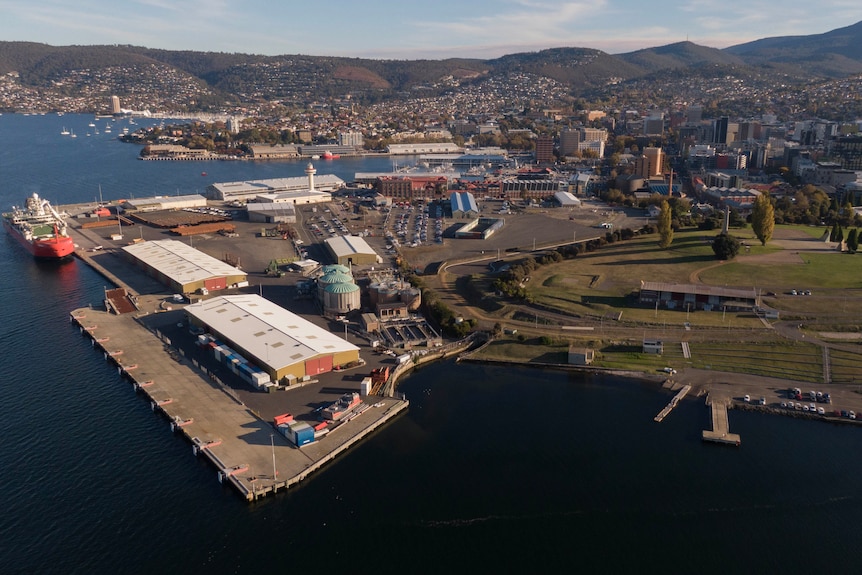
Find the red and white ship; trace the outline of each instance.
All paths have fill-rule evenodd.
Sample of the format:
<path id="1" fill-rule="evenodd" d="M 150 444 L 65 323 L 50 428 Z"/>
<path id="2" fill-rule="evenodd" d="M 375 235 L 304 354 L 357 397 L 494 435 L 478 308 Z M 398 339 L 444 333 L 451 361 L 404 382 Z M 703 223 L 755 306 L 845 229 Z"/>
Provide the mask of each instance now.
<path id="1" fill-rule="evenodd" d="M 58 213 L 47 200 L 42 199 L 35 193 L 27 199 L 24 208 L 13 207 L 13 211 L 3 214 L 3 223 L 8 232 L 20 242 L 34 257 L 42 259 L 60 259 L 68 256 L 73 253 L 75 248 L 73 240 L 67 233 L 67 227 L 65 221 L 65 214 Z"/>

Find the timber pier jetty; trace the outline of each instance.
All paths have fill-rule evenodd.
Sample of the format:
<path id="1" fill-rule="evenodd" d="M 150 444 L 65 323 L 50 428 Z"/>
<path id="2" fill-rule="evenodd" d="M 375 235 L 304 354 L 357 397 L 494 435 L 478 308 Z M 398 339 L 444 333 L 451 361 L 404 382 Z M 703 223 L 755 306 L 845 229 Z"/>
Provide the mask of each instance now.
<path id="1" fill-rule="evenodd" d="M 678 404 L 688 393 L 692 387 L 691 385 L 685 384 L 669 403 L 654 419 L 657 422 L 661 422 Z"/>
<path id="2" fill-rule="evenodd" d="M 207 377 L 205 368 L 169 345 L 158 332 L 151 331 L 130 314 L 119 315 L 91 308 L 82 308 L 71 311 L 70 320 L 108 360 L 116 364 L 119 377 L 128 380 L 131 389 L 146 396 L 153 411 L 165 415 L 169 430 L 187 437 L 194 455 L 205 457 L 216 467 L 218 481 L 233 487 L 248 502 L 299 483 L 406 409 L 407 400 L 390 397 L 368 397 L 368 408 L 311 444 L 298 448 L 212 377 Z"/>

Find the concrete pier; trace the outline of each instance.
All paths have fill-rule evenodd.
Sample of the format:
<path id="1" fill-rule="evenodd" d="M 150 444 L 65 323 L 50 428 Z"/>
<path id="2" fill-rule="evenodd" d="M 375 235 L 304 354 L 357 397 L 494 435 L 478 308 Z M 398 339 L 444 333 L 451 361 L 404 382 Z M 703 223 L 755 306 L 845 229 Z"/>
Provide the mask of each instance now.
<path id="1" fill-rule="evenodd" d="M 739 446 L 741 442 L 740 436 L 729 432 L 728 412 L 727 412 L 729 399 L 725 398 L 713 397 L 711 394 L 707 396 L 706 404 L 711 406 L 712 424 L 713 429 L 711 431 L 703 430 L 703 441 L 708 441 Z"/>
<path id="2" fill-rule="evenodd" d="M 194 454 L 208 459 L 217 470 L 217 479 L 232 486 L 248 501 L 296 485 L 407 408 L 409 402 L 396 398 L 368 397 L 369 406 L 363 413 L 338 426 L 317 441 L 297 449 L 268 422 L 261 419 L 231 393 L 210 378 L 192 361 L 178 353 L 129 314 L 119 315 L 89 308 L 72 311 L 70 319 L 105 357 L 117 366 L 118 374 L 129 381 L 131 388 L 147 396 L 153 411 L 166 415 L 167 428 L 186 437 L 191 443 Z M 124 350 L 122 355 L 110 354 L 117 349 Z"/>

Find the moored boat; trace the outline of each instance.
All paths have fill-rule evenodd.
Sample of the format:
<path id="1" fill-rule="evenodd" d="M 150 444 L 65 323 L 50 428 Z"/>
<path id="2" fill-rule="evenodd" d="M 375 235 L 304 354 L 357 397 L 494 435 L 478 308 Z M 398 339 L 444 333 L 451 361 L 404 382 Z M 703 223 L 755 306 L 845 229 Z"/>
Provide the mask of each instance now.
<path id="1" fill-rule="evenodd" d="M 74 243 L 72 239 L 67 233 L 65 217 L 56 211 L 47 200 L 42 199 L 35 193 L 27 199 L 24 208 L 13 207 L 13 211 L 3 214 L 3 223 L 8 232 L 20 242 L 34 257 L 42 259 L 60 259 L 70 255 L 74 252 Z"/>

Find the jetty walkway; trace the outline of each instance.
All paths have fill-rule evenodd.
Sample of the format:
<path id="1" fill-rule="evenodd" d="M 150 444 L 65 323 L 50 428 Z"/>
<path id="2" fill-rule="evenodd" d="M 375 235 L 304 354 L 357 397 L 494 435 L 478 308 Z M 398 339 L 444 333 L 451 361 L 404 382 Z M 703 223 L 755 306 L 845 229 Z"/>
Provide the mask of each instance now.
<path id="1" fill-rule="evenodd" d="M 678 404 L 688 393 L 692 389 L 691 385 L 687 384 L 680 389 L 680 390 L 669 403 L 654 419 L 657 422 L 661 422 Z"/>

